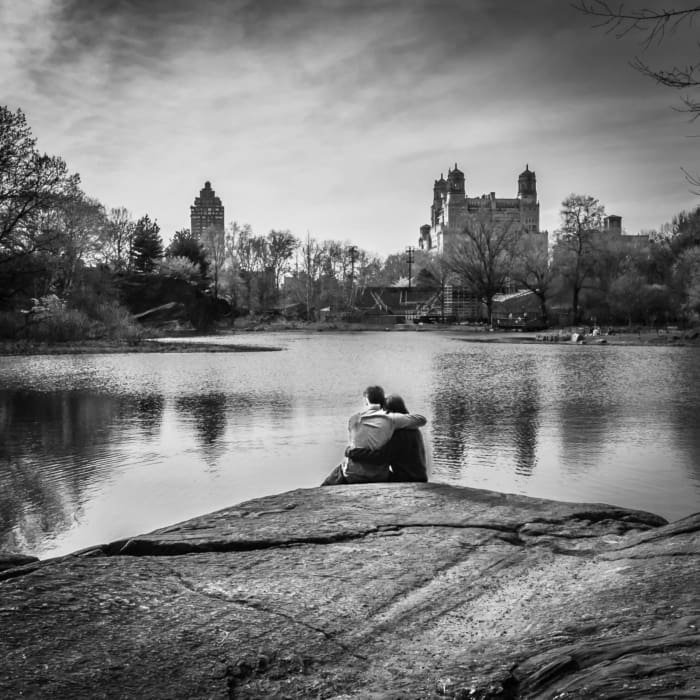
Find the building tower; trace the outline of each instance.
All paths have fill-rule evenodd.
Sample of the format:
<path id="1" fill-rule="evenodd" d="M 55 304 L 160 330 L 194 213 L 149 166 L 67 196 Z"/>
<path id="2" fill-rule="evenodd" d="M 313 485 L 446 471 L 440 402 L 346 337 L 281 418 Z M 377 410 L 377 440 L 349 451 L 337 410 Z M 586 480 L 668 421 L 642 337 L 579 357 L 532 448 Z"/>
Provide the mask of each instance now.
<path id="1" fill-rule="evenodd" d="M 194 199 L 194 205 L 190 207 L 191 211 L 191 233 L 196 239 L 201 239 L 202 235 L 207 228 L 212 227 L 222 231 L 224 230 L 224 208 L 219 197 L 215 196 L 215 192 L 211 187 L 211 183 L 206 180 L 204 188 L 200 190 L 200 195 Z"/>
<path id="2" fill-rule="evenodd" d="M 447 185 L 448 185 L 447 189 L 449 194 L 461 195 L 465 196 L 465 176 L 463 172 L 457 168 L 457 163 L 455 163 L 455 168 L 448 171 Z"/>
<path id="3" fill-rule="evenodd" d="M 431 206 L 431 226 L 436 227 L 440 222 L 443 209 L 443 204 L 447 191 L 447 182 L 441 173 L 439 180 L 435 180 L 434 184 L 433 199 L 433 203 Z"/>
<path id="4" fill-rule="evenodd" d="M 526 169 L 519 175 L 518 182 L 518 198 L 529 203 L 536 203 L 537 199 L 536 182 L 536 177 L 535 172 L 529 170 L 529 165 L 526 164 Z"/>
<path id="5" fill-rule="evenodd" d="M 529 165 L 526 164 L 526 169 L 519 175 L 518 182 L 518 192 L 517 201 L 520 212 L 520 222 L 528 232 L 535 233 L 539 232 L 539 205 L 537 200 L 536 177 L 535 172 L 529 170 Z"/>

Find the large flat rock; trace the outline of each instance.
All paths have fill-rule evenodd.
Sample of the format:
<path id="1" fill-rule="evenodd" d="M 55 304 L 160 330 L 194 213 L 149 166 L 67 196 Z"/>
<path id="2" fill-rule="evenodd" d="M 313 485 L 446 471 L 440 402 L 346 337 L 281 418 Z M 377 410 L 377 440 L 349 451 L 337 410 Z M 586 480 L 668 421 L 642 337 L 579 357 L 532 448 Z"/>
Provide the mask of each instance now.
<path id="1" fill-rule="evenodd" d="M 0 697 L 93 698 L 502 698 L 700 698 L 700 513 L 670 525 L 656 515 L 599 504 L 569 504 L 436 484 L 380 484 L 300 490 L 260 499 L 147 534 L 50 561 L 34 563 L 0 572 Z"/>

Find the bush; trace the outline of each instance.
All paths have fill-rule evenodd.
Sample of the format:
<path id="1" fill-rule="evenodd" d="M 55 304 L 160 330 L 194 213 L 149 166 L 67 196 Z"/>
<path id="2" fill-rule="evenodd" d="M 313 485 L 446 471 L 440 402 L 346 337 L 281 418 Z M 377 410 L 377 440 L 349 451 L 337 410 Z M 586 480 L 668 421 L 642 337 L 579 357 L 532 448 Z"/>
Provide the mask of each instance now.
<path id="1" fill-rule="evenodd" d="M 115 340 L 125 340 L 129 342 L 139 342 L 143 335 L 143 331 L 141 327 L 133 318 L 127 309 L 116 303 L 105 303 L 98 306 L 94 312 L 94 319 L 104 328 L 104 335 L 109 338 Z"/>
<path id="2" fill-rule="evenodd" d="M 105 302 L 93 305 L 90 314 L 83 309 L 66 308 L 62 303 L 35 307 L 34 312 L 27 314 L 8 312 L 0 312 L 0 338 L 51 343 L 102 339 L 137 343 L 143 338 L 143 330 L 125 308 L 114 302 Z"/>
<path id="3" fill-rule="evenodd" d="M 15 339 L 20 337 L 25 326 L 26 320 L 22 313 L 4 311 L 0 313 L 0 338 L 5 339 Z"/>
<path id="4" fill-rule="evenodd" d="M 34 319 L 30 319 L 26 327 L 23 335 L 28 339 L 39 342 L 65 342 L 96 338 L 100 336 L 97 326 L 84 312 L 74 309 L 65 309 L 65 308 L 37 315 Z"/>

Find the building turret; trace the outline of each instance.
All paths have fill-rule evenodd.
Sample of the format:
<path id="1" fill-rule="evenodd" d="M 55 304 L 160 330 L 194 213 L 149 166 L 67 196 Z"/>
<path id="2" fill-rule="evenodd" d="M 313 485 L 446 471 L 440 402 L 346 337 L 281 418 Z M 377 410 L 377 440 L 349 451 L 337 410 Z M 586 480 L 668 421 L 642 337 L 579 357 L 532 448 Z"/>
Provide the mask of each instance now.
<path id="1" fill-rule="evenodd" d="M 609 215 L 604 218 L 604 231 L 615 234 L 622 235 L 622 217 L 617 215 Z"/>
<path id="2" fill-rule="evenodd" d="M 447 183 L 442 173 L 441 172 L 440 178 L 434 182 L 434 192 L 436 195 L 441 192 L 446 192 L 447 188 Z"/>
<path id="3" fill-rule="evenodd" d="M 441 173 L 440 179 L 434 181 L 434 203 L 437 203 L 441 201 L 443 197 L 447 192 L 447 182 Z"/>
<path id="4" fill-rule="evenodd" d="M 534 171 L 530 171 L 528 165 L 526 165 L 526 169 L 519 175 L 518 182 L 518 199 L 527 199 L 533 202 L 537 201 L 536 180 L 536 176 Z"/>
<path id="5" fill-rule="evenodd" d="M 449 193 L 465 195 L 465 177 L 463 172 L 459 170 L 455 162 L 455 168 L 448 171 L 447 184 Z"/>
<path id="6" fill-rule="evenodd" d="M 419 248 L 422 250 L 429 250 L 432 248 L 431 235 L 431 224 L 425 224 L 420 227 L 419 242 Z"/>

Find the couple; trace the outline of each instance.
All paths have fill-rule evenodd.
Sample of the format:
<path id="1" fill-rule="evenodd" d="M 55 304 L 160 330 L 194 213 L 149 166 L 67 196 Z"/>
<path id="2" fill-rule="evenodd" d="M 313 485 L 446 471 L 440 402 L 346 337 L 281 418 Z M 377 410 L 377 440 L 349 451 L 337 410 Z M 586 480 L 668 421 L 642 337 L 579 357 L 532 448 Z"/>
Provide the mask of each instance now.
<path id="1" fill-rule="evenodd" d="M 427 473 L 425 447 L 419 428 L 427 423 L 426 418 L 418 414 L 409 414 L 402 398 L 396 394 L 385 398 L 384 391 L 381 386 L 369 386 L 364 392 L 365 409 L 350 417 L 348 425 L 348 446 L 345 451 L 345 458 L 323 482 L 322 486 L 344 484 L 396 481 L 427 481 Z"/>

